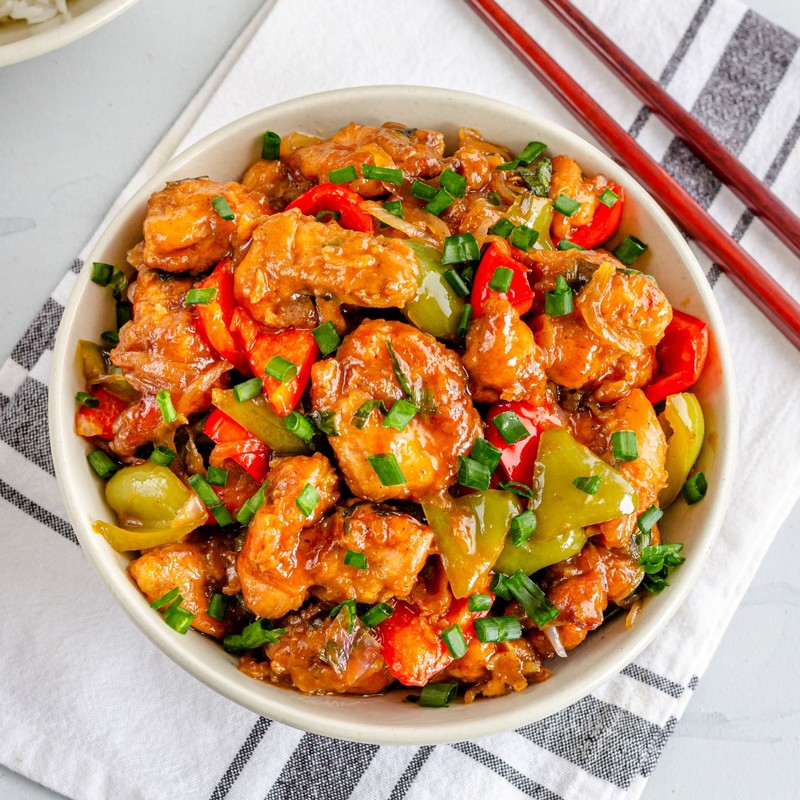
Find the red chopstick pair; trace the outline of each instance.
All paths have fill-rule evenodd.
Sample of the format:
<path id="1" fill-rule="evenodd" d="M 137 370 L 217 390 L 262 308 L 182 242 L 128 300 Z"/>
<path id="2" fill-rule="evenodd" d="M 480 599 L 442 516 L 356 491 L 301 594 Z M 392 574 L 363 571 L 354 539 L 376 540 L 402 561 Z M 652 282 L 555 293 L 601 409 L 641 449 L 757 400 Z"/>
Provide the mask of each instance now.
<path id="1" fill-rule="evenodd" d="M 707 254 L 777 327 L 796 348 L 800 349 L 800 306 L 650 155 L 576 82 L 494 0 L 465 0 L 561 103 L 585 124 L 616 158 L 634 174 Z M 796 253 L 800 256 L 800 221 L 724 147 L 577 10 L 565 0 L 542 0 L 561 18 L 631 87 L 647 106 L 663 117 L 673 132 L 686 141 L 734 192 Z"/>

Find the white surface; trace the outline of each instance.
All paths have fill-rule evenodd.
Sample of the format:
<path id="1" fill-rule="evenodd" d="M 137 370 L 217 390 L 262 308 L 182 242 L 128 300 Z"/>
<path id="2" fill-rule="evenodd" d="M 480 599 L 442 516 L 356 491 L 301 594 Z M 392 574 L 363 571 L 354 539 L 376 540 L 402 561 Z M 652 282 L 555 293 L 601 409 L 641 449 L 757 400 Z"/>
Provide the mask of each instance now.
<path id="1" fill-rule="evenodd" d="M 88 39 L 45 57 L 0 72 L 0 106 L 3 110 L 3 144 L 0 166 L 6 188 L 0 199 L 0 233 L 2 240 L 4 292 L 0 298 L 0 358 L 4 358 L 67 266 L 58 259 L 81 248 L 120 189 L 206 76 L 227 45 L 259 5 L 255 0 L 241 0 L 237 3 L 145 0 L 134 11 Z M 799 654 L 796 613 L 800 592 L 792 567 L 791 534 L 800 524 L 797 510 L 778 538 L 723 643 L 643 797 L 649 800 L 672 797 L 789 797 L 800 776 L 796 755 L 798 706 L 794 666 Z M 10 799 L 53 796 L 17 777 L 0 772 L 0 796 Z M 800 9 L 794 4 L 752 2 L 773 7 L 780 20 L 800 34 Z M 169 32 L 181 29 L 180 41 Z"/>

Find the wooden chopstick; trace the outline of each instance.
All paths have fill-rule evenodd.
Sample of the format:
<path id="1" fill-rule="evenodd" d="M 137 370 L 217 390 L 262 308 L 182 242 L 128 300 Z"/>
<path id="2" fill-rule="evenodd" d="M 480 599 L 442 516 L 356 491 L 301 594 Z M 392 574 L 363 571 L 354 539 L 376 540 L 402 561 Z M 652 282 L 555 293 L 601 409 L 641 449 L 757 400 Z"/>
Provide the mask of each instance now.
<path id="1" fill-rule="evenodd" d="M 796 255 L 800 258 L 800 219 L 701 124 L 698 120 L 671 97 L 660 84 L 648 75 L 608 37 L 568 0 L 542 0 L 545 6 L 570 28 L 575 35 L 625 83 L 650 111 L 659 116 L 671 132 L 685 143 L 740 200 L 756 216 Z"/>
<path id="2" fill-rule="evenodd" d="M 796 348 L 800 349 L 800 305 L 740 247 L 674 179 L 578 84 L 493 0 L 465 0 L 498 36 L 561 103 L 591 130 L 616 159 L 639 179 L 653 196 L 673 217 L 678 223 L 772 322 Z"/>

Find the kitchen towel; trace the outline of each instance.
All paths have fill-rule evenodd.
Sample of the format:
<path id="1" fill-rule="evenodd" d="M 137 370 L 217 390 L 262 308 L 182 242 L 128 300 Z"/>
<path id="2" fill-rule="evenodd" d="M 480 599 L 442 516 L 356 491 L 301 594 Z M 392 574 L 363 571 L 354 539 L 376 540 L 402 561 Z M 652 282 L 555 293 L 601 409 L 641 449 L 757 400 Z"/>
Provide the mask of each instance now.
<path id="1" fill-rule="evenodd" d="M 47 378 L 54 336 L 63 307 L 82 261 L 77 260 L 0 371 L 0 500 L 3 534 L 0 581 L 4 612 L 0 618 L 0 761 L 31 778 L 79 800 L 129 799 L 412 800 L 447 797 L 618 800 L 638 797 L 773 536 L 800 495 L 799 425 L 800 357 L 703 254 L 699 256 L 727 322 L 742 396 L 740 462 L 729 513 L 701 580 L 656 642 L 616 678 L 567 710 L 513 732 L 453 745 L 430 747 L 380 747 L 325 739 L 261 718 L 220 697 L 177 667 L 145 639 L 116 605 L 83 556 L 61 505 L 46 433 Z M 496 97 L 547 116 L 590 138 L 459 0 L 337 0 L 271 0 L 129 186 L 126 197 L 173 152 L 243 114 L 290 97 L 349 85 L 403 83 L 437 85 Z M 797 39 L 731 0 L 579 0 L 579 5 L 794 209 L 800 212 L 800 56 Z M 529 0 L 505 0 L 504 5 L 794 295 L 800 295 L 800 266 L 774 238 L 588 53 L 540 5 Z M 780 481 L 769 466 L 781 464 Z"/>

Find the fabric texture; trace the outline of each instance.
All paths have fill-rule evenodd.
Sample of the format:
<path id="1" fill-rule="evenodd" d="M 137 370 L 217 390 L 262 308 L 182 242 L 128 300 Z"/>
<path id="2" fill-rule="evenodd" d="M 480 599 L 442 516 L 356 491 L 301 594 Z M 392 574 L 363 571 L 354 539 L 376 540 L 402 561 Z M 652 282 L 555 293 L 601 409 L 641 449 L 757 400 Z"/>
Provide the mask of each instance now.
<path id="1" fill-rule="evenodd" d="M 4 545 L 0 576 L 5 612 L 0 618 L 0 762 L 77 800 L 138 799 L 405 800 L 449 797 L 456 775 L 459 797 L 630 800 L 639 796 L 773 536 L 800 495 L 800 465 L 795 452 L 800 439 L 800 356 L 704 255 L 698 254 L 728 325 L 741 397 L 740 453 L 736 494 L 702 579 L 657 641 L 611 682 L 566 710 L 513 732 L 449 746 L 381 747 L 330 740 L 263 719 L 220 697 L 177 667 L 134 628 L 83 556 L 59 498 L 46 431 L 47 378 L 56 328 L 81 262 L 76 261 L 0 370 L 0 489 Z M 279 0 L 269 3 L 229 57 L 133 181 L 120 203 L 171 154 L 237 117 L 280 100 L 330 88 L 364 84 L 432 84 L 484 94 L 539 112 L 590 138 L 590 134 L 564 112 L 463 3 L 456 0 L 360 1 Z M 732 0 L 581 0 L 576 3 L 796 211 L 800 211 L 800 57 L 798 40 Z M 800 296 L 799 264 L 694 157 L 538 4 L 508 0 L 503 5 L 685 186 L 794 296 Z M 780 481 L 774 478 L 773 464 L 781 464 Z"/>

